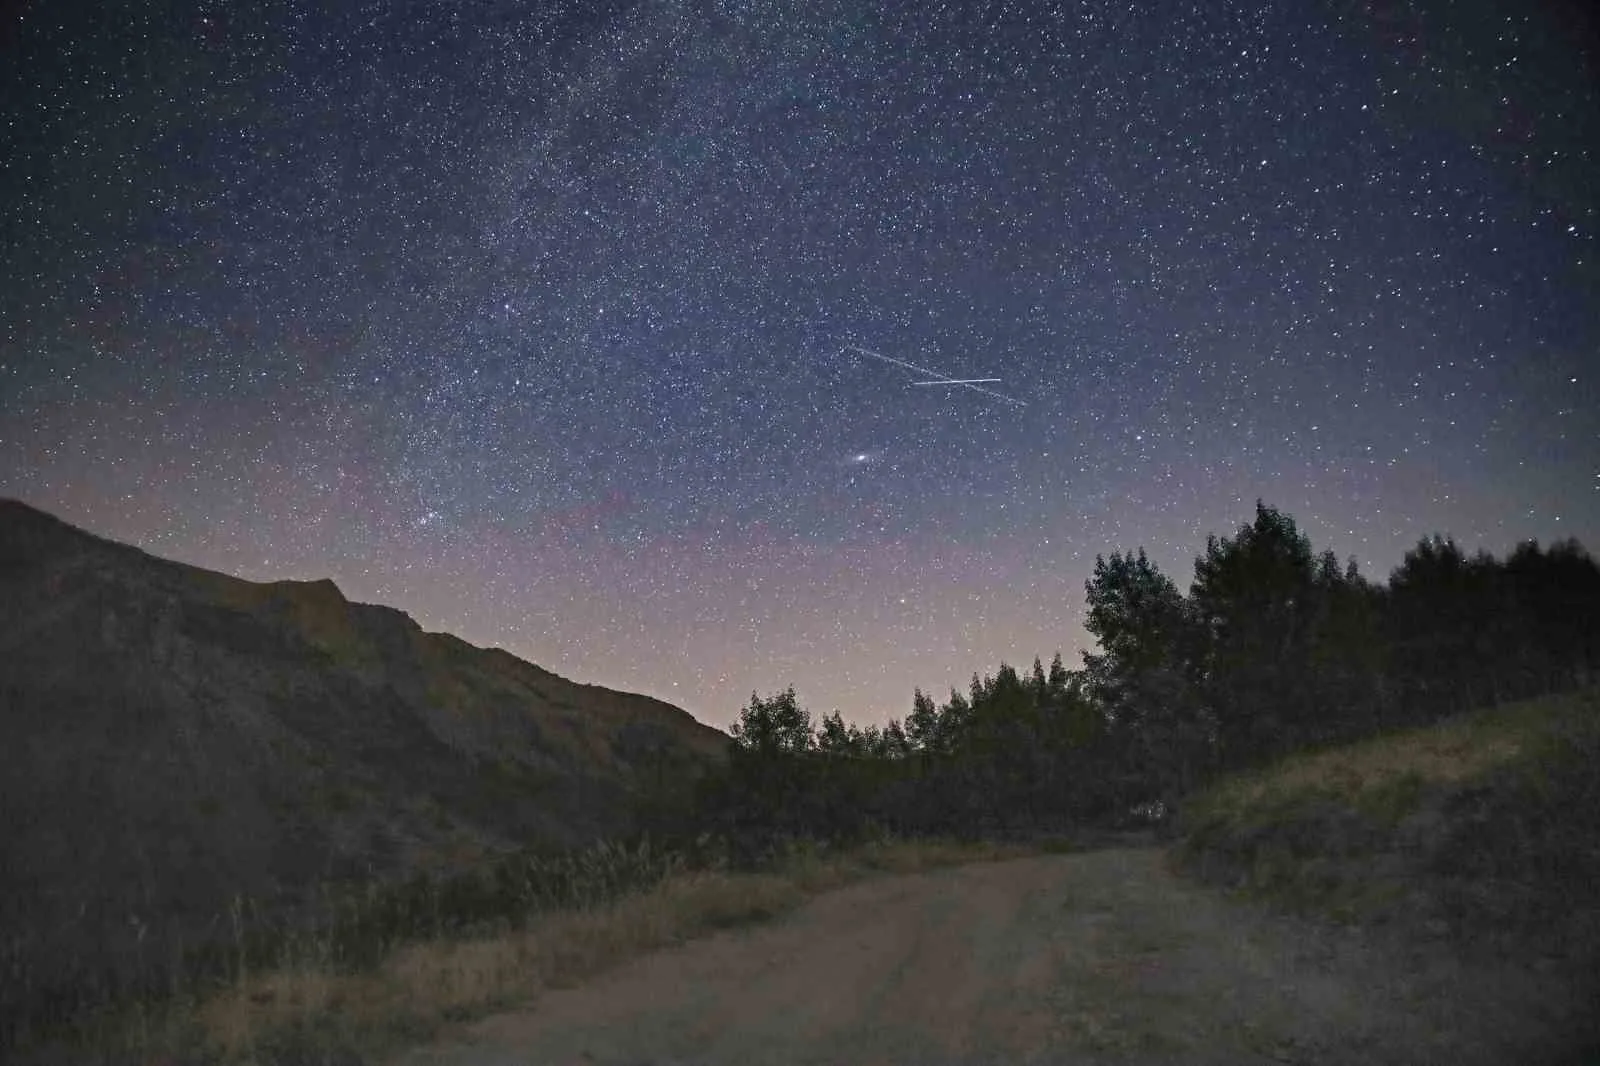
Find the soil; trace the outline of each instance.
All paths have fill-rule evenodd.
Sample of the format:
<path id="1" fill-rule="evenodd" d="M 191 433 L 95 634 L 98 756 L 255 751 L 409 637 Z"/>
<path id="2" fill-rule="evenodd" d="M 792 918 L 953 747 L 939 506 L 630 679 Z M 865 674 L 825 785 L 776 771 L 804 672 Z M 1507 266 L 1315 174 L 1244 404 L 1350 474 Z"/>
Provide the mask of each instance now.
<path id="1" fill-rule="evenodd" d="M 1119 848 L 1078 854 L 1044 856 L 868 881 L 818 897 L 780 920 L 717 935 L 635 960 L 575 988 L 548 990 L 531 1006 L 462 1027 L 443 1042 L 402 1055 L 396 1066 L 523 1066 L 558 1064 L 753 1066 L 757 1064 L 1202 1063 L 1578 1063 L 1599 1048 L 1579 985 L 1550 968 L 1465 962 L 1444 946 L 1286 916 L 1177 877 L 1157 848 Z"/>

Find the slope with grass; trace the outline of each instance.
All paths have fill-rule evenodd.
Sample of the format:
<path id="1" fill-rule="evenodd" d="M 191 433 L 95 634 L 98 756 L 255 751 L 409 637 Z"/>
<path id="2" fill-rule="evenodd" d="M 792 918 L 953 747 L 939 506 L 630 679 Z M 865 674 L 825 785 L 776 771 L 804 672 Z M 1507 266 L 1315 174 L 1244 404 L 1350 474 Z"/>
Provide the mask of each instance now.
<path id="1" fill-rule="evenodd" d="M 1600 967 L 1600 695 L 1591 691 L 1484 710 L 1437 724 L 1331 750 L 1297 755 L 1262 771 L 1224 780 L 1187 802 L 1180 824 L 1184 837 L 1175 852 L 1182 868 L 1204 880 L 1337 920 L 1386 925 L 1403 938 L 1443 938 L 1484 958 L 1509 957 L 1579 974 Z"/>

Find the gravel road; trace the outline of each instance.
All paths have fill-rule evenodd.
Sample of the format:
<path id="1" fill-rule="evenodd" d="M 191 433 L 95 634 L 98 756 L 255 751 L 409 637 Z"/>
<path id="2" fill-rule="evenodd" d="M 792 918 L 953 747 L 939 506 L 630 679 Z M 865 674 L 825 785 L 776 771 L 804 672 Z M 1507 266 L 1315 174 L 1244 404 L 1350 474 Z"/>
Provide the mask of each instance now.
<path id="1" fill-rule="evenodd" d="M 632 961 L 577 988 L 546 991 L 533 1005 L 458 1029 L 446 1042 L 408 1052 L 396 1066 L 530 1066 L 556 1064 L 755 1066 L 759 1064 L 1198 1063 L 1515 1063 L 1568 1062 L 1580 1009 L 1578 989 L 1551 976 L 1524 970 L 1470 968 L 1440 950 L 1396 948 L 1374 936 L 1283 918 L 1170 874 L 1161 850 L 1128 848 L 1022 859 L 863 882 L 825 895 L 774 922 L 721 934 Z"/>

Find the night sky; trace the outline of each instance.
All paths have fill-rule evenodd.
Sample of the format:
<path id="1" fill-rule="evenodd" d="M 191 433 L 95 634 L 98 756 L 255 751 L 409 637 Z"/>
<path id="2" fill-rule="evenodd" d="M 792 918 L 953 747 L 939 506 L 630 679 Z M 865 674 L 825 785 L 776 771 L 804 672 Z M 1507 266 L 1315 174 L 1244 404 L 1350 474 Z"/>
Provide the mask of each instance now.
<path id="1" fill-rule="evenodd" d="M 54 0 L 0 6 L 0 492 L 164 556 L 257 579 L 332 577 L 351 599 L 400 606 L 425 626 L 504 648 L 570 678 L 661 696 L 721 727 L 751 696 L 793 684 L 810 709 L 868 722 L 905 714 L 918 684 L 941 698 L 976 672 L 1083 649 L 1083 585 L 1097 553 L 1142 546 L 1185 589 L 1207 532 L 1232 533 L 1261 497 L 1380 580 L 1423 533 L 1501 552 L 1526 536 L 1600 544 L 1600 56 L 1585 6 L 1544 3 L 779 3 L 300 2 L 108 4 Z M 927 379 L 1000 378 L 975 389 Z"/>

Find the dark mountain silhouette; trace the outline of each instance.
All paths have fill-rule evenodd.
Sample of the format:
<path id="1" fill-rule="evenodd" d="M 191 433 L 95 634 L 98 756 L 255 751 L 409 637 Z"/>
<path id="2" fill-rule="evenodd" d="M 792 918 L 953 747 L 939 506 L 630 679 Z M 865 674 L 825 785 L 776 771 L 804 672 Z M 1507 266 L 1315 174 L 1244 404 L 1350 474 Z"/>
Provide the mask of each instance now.
<path id="1" fill-rule="evenodd" d="M 427 633 L 398 609 L 350 603 L 331 581 L 254 583 L 163 559 L 93 536 L 16 501 L 0 500 L 0 960 L 54 970 L 181 936 L 205 936 L 240 896 L 260 907 L 295 907 L 332 882 L 434 871 L 528 844 L 562 846 L 629 831 L 635 797 L 654 780 L 700 768 L 724 754 L 727 737 L 663 701 L 571 682 L 500 650 L 482 650 L 447 634 Z"/>

